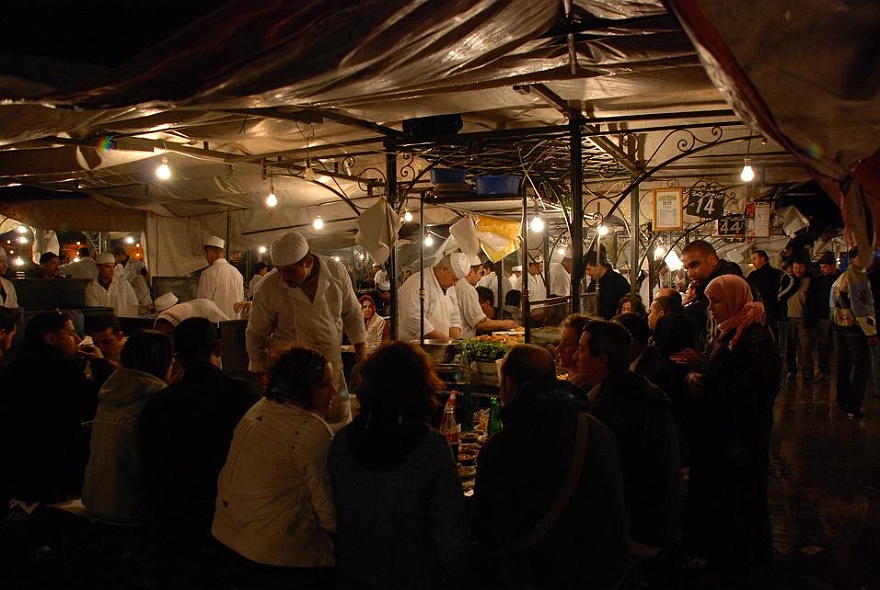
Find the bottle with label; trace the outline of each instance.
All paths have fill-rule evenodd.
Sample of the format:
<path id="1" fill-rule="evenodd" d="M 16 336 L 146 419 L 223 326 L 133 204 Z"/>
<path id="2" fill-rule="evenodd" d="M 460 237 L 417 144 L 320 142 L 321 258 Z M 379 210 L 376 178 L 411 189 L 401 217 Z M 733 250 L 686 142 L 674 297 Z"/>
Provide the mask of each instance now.
<path id="1" fill-rule="evenodd" d="M 490 437 L 502 429 L 503 426 L 501 422 L 499 414 L 500 410 L 498 397 L 492 397 L 490 400 L 490 413 L 487 427 L 488 435 Z"/>
<path id="2" fill-rule="evenodd" d="M 453 456 L 457 462 L 458 456 L 459 432 L 460 428 L 455 416 L 456 393 L 451 392 L 445 406 L 444 413 L 439 430 L 446 436 L 451 448 Z"/>

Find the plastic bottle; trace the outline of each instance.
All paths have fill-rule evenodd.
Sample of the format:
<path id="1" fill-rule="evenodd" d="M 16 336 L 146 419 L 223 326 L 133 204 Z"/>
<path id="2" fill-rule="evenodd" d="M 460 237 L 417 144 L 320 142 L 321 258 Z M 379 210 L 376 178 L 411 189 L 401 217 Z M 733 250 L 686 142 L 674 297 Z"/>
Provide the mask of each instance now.
<path id="1" fill-rule="evenodd" d="M 457 462 L 458 456 L 459 434 L 460 428 L 455 417 L 455 412 L 456 394 L 453 392 L 450 394 L 444 409 L 444 413 L 439 430 L 446 436 L 451 448 L 453 456 Z"/>
<path id="2" fill-rule="evenodd" d="M 487 427 L 488 435 L 490 437 L 502 429 L 503 426 L 499 414 L 500 409 L 499 406 L 499 399 L 493 396 L 490 400 L 490 413 Z"/>

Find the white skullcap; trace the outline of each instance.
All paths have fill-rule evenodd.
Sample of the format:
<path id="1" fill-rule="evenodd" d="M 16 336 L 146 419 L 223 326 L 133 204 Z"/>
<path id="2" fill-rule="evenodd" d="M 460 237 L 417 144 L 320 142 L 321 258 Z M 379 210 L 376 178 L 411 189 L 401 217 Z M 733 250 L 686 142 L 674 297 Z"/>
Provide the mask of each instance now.
<path id="1" fill-rule="evenodd" d="M 389 291 L 390 289 L 390 281 L 385 280 L 387 281 L 377 281 L 376 285 L 379 290 L 385 291 Z"/>
<path id="2" fill-rule="evenodd" d="M 512 272 L 522 272 L 523 269 L 521 265 L 516 265 L 511 268 Z"/>
<path id="3" fill-rule="evenodd" d="M 470 271 L 470 263 L 469 258 L 465 253 L 457 252 L 450 255 L 450 264 L 454 274 L 457 279 L 463 279 Z"/>
<path id="4" fill-rule="evenodd" d="M 156 298 L 154 302 L 156 312 L 161 312 L 173 306 L 178 303 L 178 299 L 173 293 L 169 292 Z"/>
<path id="5" fill-rule="evenodd" d="M 115 257 L 112 253 L 108 252 L 101 252 L 96 258 L 96 264 L 98 265 L 111 264 L 115 265 L 116 261 Z"/>
<path id="6" fill-rule="evenodd" d="M 474 255 L 470 255 L 469 258 L 469 262 L 470 266 L 482 266 L 482 262 L 479 257 L 480 256 Z"/>
<path id="7" fill-rule="evenodd" d="M 302 261 L 309 252 L 309 247 L 305 238 L 299 232 L 290 232 L 273 241 L 270 246 L 270 253 L 273 263 L 277 267 L 287 266 Z"/>
<path id="8" fill-rule="evenodd" d="M 217 236 L 210 236 L 205 238 L 203 246 L 217 247 L 215 248 L 225 249 L 225 240 Z"/>

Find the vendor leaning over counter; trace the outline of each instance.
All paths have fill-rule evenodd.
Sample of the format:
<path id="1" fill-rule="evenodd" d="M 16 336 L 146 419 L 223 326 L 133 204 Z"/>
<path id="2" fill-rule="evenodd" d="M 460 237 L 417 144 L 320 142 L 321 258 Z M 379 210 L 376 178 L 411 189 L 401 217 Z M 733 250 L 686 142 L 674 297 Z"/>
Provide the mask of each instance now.
<path id="1" fill-rule="evenodd" d="M 426 294 L 424 305 L 424 327 L 426 339 L 456 339 L 461 337 L 461 321 L 453 285 L 457 279 L 453 269 L 452 257 L 464 257 L 467 266 L 466 254 L 456 253 L 446 256 L 424 273 L 424 286 Z M 399 339 L 406 341 L 420 339 L 420 325 L 421 311 L 419 294 L 422 271 L 414 273 L 400 288 L 399 293 L 400 316 Z"/>
<path id="2" fill-rule="evenodd" d="M 274 352 L 290 342 L 313 348 L 326 355 L 332 366 L 334 386 L 338 392 L 325 419 L 335 431 L 351 420 L 351 410 L 343 370 L 341 352 L 343 327 L 355 349 L 357 363 L 366 359 L 366 337 L 362 308 L 358 301 L 348 273 L 344 265 L 330 258 L 312 253 L 304 237 L 296 232 L 291 232 L 275 240 L 270 247 L 271 258 L 275 267 L 262 281 L 255 295 L 246 332 L 246 346 L 250 361 L 249 370 L 256 373 L 266 372 L 270 348 Z"/>
<path id="3" fill-rule="evenodd" d="M 463 338 L 472 338 L 476 336 L 478 331 L 507 330 L 514 328 L 517 324 L 512 320 L 497 320 L 489 319 L 481 307 L 478 295 L 475 286 L 479 281 L 482 264 L 478 256 L 454 255 L 453 265 L 455 274 L 458 279 L 455 285 L 455 289 L 461 320 L 461 334 Z"/>

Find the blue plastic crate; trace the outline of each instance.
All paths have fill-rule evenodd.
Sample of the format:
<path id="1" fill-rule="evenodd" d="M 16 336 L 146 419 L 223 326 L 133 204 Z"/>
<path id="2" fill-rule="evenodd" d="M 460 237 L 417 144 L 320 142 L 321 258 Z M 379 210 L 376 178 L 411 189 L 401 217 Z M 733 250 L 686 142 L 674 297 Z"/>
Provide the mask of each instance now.
<path id="1" fill-rule="evenodd" d="M 519 194 L 520 188 L 521 176 L 515 175 L 483 175 L 476 178 L 477 195 L 515 195 Z"/>
<path id="2" fill-rule="evenodd" d="M 445 184 L 459 184 L 465 182 L 467 171 L 463 169 L 448 169 L 434 168 L 430 170 L 430 177 L 432 185 Z"/>

